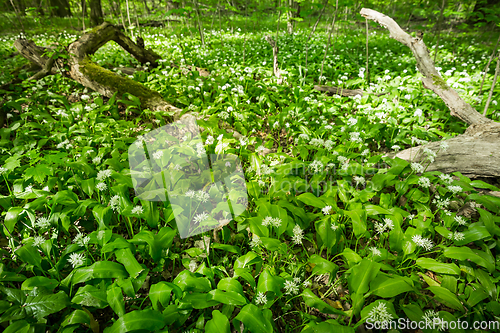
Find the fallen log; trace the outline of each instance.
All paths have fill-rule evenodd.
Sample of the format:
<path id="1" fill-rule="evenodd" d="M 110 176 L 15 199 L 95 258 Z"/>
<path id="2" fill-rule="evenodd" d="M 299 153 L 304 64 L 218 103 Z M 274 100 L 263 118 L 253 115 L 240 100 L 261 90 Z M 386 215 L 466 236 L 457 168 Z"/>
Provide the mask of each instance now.
<path id="1" fill-rule="evenodd" d="M 340 95 L 346 97 L 353 97 L 357 95 L 363 96 L 365 94 L 370 93 L 364 91 L 360 89 L 356 89 L 352 90 L 339 87 L 330 86 L 324 85 L 314 85 L 314 89 L 321 92 L 325 92 L 329 95 Z M 388 94 L 388 92 L 383 92 L 385 93 L 373 94 L 377 96 L 381 96 L 387 94 Z"/>
<path id="2" fill-rule="evenodd" d="M 69 57 L 67 61 L 70 69 L 65 75 L 80 83 L 84 86 L 98 92 L 103 95 L 110 98 L 116 93 L 120 95 L 128 93 L 140 98 L 142 107 L 150 109 L 170 112 L 173 120 L 178 118 L 182 110 L 166 102 L 159 93 L 127 77 L 116 74 L 94 63 L 89 57 L 109 41 L 114 41 L 137 59 L 140 63 L 145 64 L 149 62 L 149 66 L 156 66 L 160 56 L 151 50 L 147 50 L 138 46 L 117 27 L 105 22 L 69 45 L 67 50 Z M 64 58 L 52 59 L 44 55 L 46 49 L 37 45 L 31 41 L 19 39 L 14 44 L 15 48 L 26 58 L 40 67 L 45 74 L 54 74 L 65 65 Z M 52 60 L 54 65 L 49 66 Z"/>
<path id="3" fill-rule="evenodd" d="M 470 125 L 464 134 L 445 141 L 449 148 L 445 152 L 439 151 L 434 162 L 429 165 L 426 171 L 440 171 L 448 173 L 459 172 L 471 178 L 482 177 L 500 177 L 500 128 L 500 124 L 485 117 L 462 99 L 455 90 L 449 87 L 437 71 L 433 61 L 429 55 L 428 49 L 421 38 L 414 38 L 401 29 L 399 25 L 391 18 L 374 10 L 363 8 L 360 13 L 365 18 L 376 22 L 390 31 L 390 37 L 409 47 L 416 59 L 418 69 L 423 76 L 422 81 L 423 87 L 431 90 L 441 98 L 450 110 L 450 114 L 460 119 Z M 404 150 L 400 152 L 387 155 L 391 157 L 398 157 L 410 161 L 420 162 L 426 159 L 427 155 L 423 153 L 425 148 L 437 152 L 441 142 L 433 142 L 428 144 Z"/>

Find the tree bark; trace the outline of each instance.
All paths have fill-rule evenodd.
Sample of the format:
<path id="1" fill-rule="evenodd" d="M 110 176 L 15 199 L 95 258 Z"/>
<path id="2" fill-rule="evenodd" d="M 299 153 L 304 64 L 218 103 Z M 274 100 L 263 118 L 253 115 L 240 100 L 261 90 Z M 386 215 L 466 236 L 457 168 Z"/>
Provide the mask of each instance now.
<path id="1" fill-rule="evenodd" d="M 431 58 L 428 50 L 422 39 L 412 37 L 402 30 L 393 19 L 374 10 L 363 8 L 360 13 L 364 17 L 378 23 L 389 30 L 391 37 L 409 47 L 417 61 L 417 67 L 423 76 L 422 81 L 424 87 L 430 89 L 442 99 L 450 110 L 450 114 L 460 119 L 470 125 L 464 134 L 445 141 L 449 148 L 444 152 L 439 151 L 434 162 L 429 165 L 426 171 L 459 172 L 469 177 L 500 177 L 500 128 L 500 124 L 489 119 L 482 115 L 460 97 L 457 92 L 447 85 L 437 71 Z M 426 145 L 411 148 L 389 156 L 397 157 L 407 160 L 422 161 L 425 157 L 422 149 L 427 148 L 437 152 L 441 142 L 434 142 Z"/>
<path id="2" fill-rule="evenodd" d="M 63 17 L 68 17 L 72 15 L 71 12 L 70 6 L 68 0 L 50 0 L 49 3 L 51 7 L 51 12 L 52 16 Z"/>
<path id="3" fill-rule="evenodd" d="M 90 16 L 91 24 L 93 27 L 101 24 L 104 22 L 102 8 L 101 4 L 101 0 L 90 0 Z"/>
<path id="4" fill-rule="evenodd" d="M 161 57 L 151 50 L 147 50 L 136 45 L 131 39 L 126 36 L 116 27 L 109 23 L 105 22 L 90 32 L 85 34 L 78 40 L 69 45 L 68 49 L 70 70 L 66 75 L 87 87 L 98 92 L 104 96 L 111 97 L 116 93 L 120 95 L 128 93 L 139 98 L 143 107 L 153 110 L 167 111 L 172 114 L 171 120 L 177 119 L 182 110 L 170 104 L 163 99 L 160 94 L 127 77 L 123 77 L 96 64 L 90 60 L 89 55 L 93 54 L 101 47 L 111 40 L 116 42 L 143 64 L 148 62 L 155 66 Z M 14 44 L 15 48 L 27 59 L 53 74 L 64 65 L 62 58 L 56 59 L 51 69 L 47 70 L 47 62 L 52 60 L 42 54 L 47 50 L 31 41 L 18 39 Z"/>

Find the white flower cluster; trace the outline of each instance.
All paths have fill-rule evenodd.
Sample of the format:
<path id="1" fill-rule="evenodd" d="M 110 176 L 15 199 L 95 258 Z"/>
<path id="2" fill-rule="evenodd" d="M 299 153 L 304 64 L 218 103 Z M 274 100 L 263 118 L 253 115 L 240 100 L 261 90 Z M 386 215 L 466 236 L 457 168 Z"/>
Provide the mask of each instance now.
<path id="1" fill-rule="evenodd" d="M 299 291 L 300 278 L 295 278 L 292 280 L 287 280 L 286 279 L 284 289 L 285 287 L 285 294 L 290 295 L 294 295 L 298 293 Z"/>
<path id="2" fill-rule="evenodd" d="M 294 244 L 298 245 L 303 243 L 302 242 L 303 237 L 304 237 L 302 228 L 298 225 L 296 225 L 293 229 L 293 234 L 292 239 L 294 243 Z"/>
<path id="3" fill-rule="evenodd" d="M 458 224 L 462 226 L 467 225 L 467 222 L 463 216 L 458 216 L 458 215 L 454 217 L 454 219 Z"/>
<path id="4" fill-rule="evenodd" d="M 375 222 L 374 225 L 375 230 L 380 234 L 384 233 L 384 232 L 393 230 L 394 226 L 394 224 L 392 220 L 388 218 L 385 218 L 383 219 L 384 223 L 379 222 Z"/>
<path id="5" fill-rule="evenodd" d="M 97 179 L 98 181 L 102 181 L 110 177 L 112 173 L 112 170 L 108 169 L 109 170 L 102 170 L 98 172 Z"/>
<path id="6" fill-rule="evenodd" d="M 393 319 L 393 315 L 388 312 L 386 304 L 382 302 L 380 302 L 377 306 L 373 307 L 371 311 L 368 314 L 371 323 L 377 323 L 382 326 L 388 325 L 386 324 Z"/>
<path id="7" fill-rule="evenodd" d="M 331 206 L 324 206 L 326 207 L 322 208 L 322 211 L 324 215 L 330 215 L 332 212 L 333 211 Z"/>
<path id="8" fill-rule="evenodd" d="M 449 198 L 444 199 L 446 198 L 440 199 L 442 198 L 438 195 L 435 195 L 437 196 L 433 199 L 432 203 L 435 204 L 438 209 L 443 209 L 449 206 L 450 202 Z"/>
<path id="9" fill-rule="evenodd" d="M 434 246 L 434 245 L 431 239 L 425 238 L 424 238 L 420 235 L 415 235 L 412 237 L 412 241 L 418 246 L 423 248 L 427 251 L 430 251 Z"/>
<path id="10" fill-rule="evenodd" d="M 91 237 L 87 236 L 82 235 L 84 234 L 78 233 L 73 240 L 73 243 L 78 245 L 84 247 L 89 243 L 90 239 L 90 238 Z"/>
<path id="11" fill-rule="evenodd" d="M 267 226 L 271 225 L 277 228 L 281 226 L 282 220 L 279 218 L 274 218 L 270 216 L 267 216 L 267 217 L 263 219 L 262 224 L 263 226 Z"/>

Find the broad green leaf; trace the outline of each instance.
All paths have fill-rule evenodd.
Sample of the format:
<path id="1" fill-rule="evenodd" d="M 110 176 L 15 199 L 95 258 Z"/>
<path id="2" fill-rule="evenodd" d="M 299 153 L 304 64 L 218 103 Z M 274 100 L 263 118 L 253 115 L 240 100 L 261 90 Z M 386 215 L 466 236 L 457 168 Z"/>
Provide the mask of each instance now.
<path id="1" fill-rule="evenodd" d="M 338 266 L 332 262 L 325 259 L 318 255 L 314 254 L 309 259 L 309 263 L 313 264 L 314 266 L 312 270 L 312 274 L 330 274 L 330 277 L 334 277 L 336 273 L 338 270 Z"/>
<path id="2" fill-rule="evenodd" d="M 274 332 L 273 328 L 272 323 L 265 318 L 261 310 L 256 306 L 252 304 L 247 304 L 241 309 L 239 313 L 236 317 L 237 320 L 241 321 L 250 332 L 255 333 L 270 333 Z"/>
<path id="3" fill-rule="evenodd" d="M 230 326 L 228 318 L 219 311 L 218 310 L 214 310 L 213 312 L 212 310 L 212 319 L 207 322 L 205 326 L 205 332 L 210 333 L 230 333 Z"/>
<path id="4" fill-rule="evenodd" d="M 131 248 L 126 248 L 124 249 L 120 249 L 115 252 L 117 261 L 123 265 L 129 274 L 132 278 L 136 278 L 144 269 L 138 262 L 137 260 L 130 249 Z"/>
<path id="5" fill-rule="evenodd" d="M 323 208 L 327 205 L 322 201 L 322 199 L 317 197 L 313 194 L 309 192 L 300 195 L 295 198 L 307 205 L 312 206 L 316 208 Z"/>
<path id="6" fill-rule="evenodd" d="M 42 259 L 38 249 L 30 245 L 26 245 L 22 247 L 15 251 L 15 253 L 22 261 L 30 264 L 42 269 L 41 263 Z"/>
<path id="7" fill-rule="evenodd" d="M 125 278 L 129 276 L 124 266 L 118 263 L 109 261 L 98 261 L 88 267 L 79 268 L 74 270 L 74 273 L 71 279 L 71 284 L 76 284 L 88 281 L 88 280 L 98 278 Z"/>
<path id="8" fill-rule="evenodd" d="M 323 301 L 317 296 L 308 288 L 303 291 L 301 295 L 306 305 L 317 309 L 322 313 L 334 314 L 341 315 L 346 315 L 346 313 L 342 311 L 337 309 Z"/>
<path id="9" fill-rule="evenodd" d="M 353 230 L 356 237 L 359 238 L 365 234 L 367 230 L 367 226 L 366 221 L 367 220 L 365 211 L 363 209 L 361 204 L 357 203 L 356 205 L 351 205 L 355 209 L 348 211 L 344 211 L 345 214 L 350 217 L 350 218 L 352 222 Z"/>
<path id="10" fill-rule="evenodd" d="M 185 270 L 180 272 L 174 280 L 173 283 L 180 287 L 184 291 L 209 292 L 212 288 L 210 282 L 206 277 L 197 277 L 189 271 Z"/>
<path id="11" fill-rule="evenodd" d="M 354 290 L 357 294 L 362 294 L 366 293 L 369 289 L 369 283 L 373 280 L 380 270 L 381 266 L 380 264 L 364 258 L 361 262 L 352 268 L 350 276 L 348 278 L 349 286 L 349 290 Z"/>
<path id="12" fill-rule="evenodd" d="M 215 290 L 211 290 L 208 294 L 208 300 L 214 300 L 220 302 L 224 304 L 239 306 L 243 305 L 248 303 L 248 302 L 245 297 L 238 293 L 233 291 L 227 291 L 227 292 L 217 289 L 213 289 Z"/>
<path id="13" fill-rule="evenodd" d="M 182 289 L 175 284 L 163 281 L 160 281 L 159 283 L 151 285 L 149 292 L 149 297 L 152 303 L 153 309 L 157 310 L 159 309 L 158 302 L 165 308 L 169 305 L 172 290 L 179 300 L 182 296 Z"/>
<path id="14" fill-rule="evenodd" d="M 261 263 L 262 261 L 261 257 L 259 255 L 252 251 L 250 251 L 245 254 L 237 259 L 236 260 L 233 267 L 234 269 L 241 268 L 245 268 L 248 266 L 252 266 L 250 265 Z"/>
<path id="15" fill-rule="evenodd" d="M 120 317 L 122 317 L 125 313 L 125 304 L 123 294 L 121 288 L 118 286 L 113 284 L 113 285 L 109 287 L 106 294 L 107 298 L 107 301 L 115 313 Z"/>
<path id="16" fill-rule="evenodd" d="M 493 299 L 495 299 L 497 295 L 497 289 L 496 284 L 492 281 L 492 276 L 483 270 L 481 269 L 476 269 L 475 271 L 476 277 L 488 293 L 489 297 Z"/>
<path id="17" fill-rule="evenodd" d="M 111 207 L 107 206 L 100 205 L 96 205 L 93 209 L 93 214 L 99 225 L 99 230 L 103 230 L 107 229 L 111 221 L 111 220 L 113 213 Z"/>
<path id="18" fill-rule="evenodd" d="M 4 223 L 8 231 L 4 234 L 12 233 L 16 224 L 17 221 L 20 214 L 24 209 L 23 207 L 11 207 L 9 209 L 5 215 L 4 219 Z"/>
<path id="19" fill-rule="evenodd" d="M 427 289 L 431 291 L 438 299 L 452 308 L 453 308 L 460 311 L 464 310 L 464 308 L 457 296 L 451 292 L 447 289 L 440 286 L 431 286 L 427 288 Z"/>
<path id="20" fill-rule="evenodd" d="M 43 276 L 36 276 L 29 278 L 24 281 L 21 286 L 21 290 L 32 290 L 36 287 L 43 287 L 47 289 L 48 290 L 52 290 L 56 288 L 59 284 L 58 280 L 48 278 Z"/>
<path id="21" fill-rule="evenodd" d="M 260 292 L 265 293 L 269 291 L 273 292 L 274 294 L 278 296 L 282 294 L 281 291 L 284 285 L 284 279 L 281 277 L 273 275 L 269 270 L 270 269 L 266 269 L 260 274 L 257 286 L 257 291 Z"/>
<path id="22" fill-rule="evenodd" d="M 27 321 L 23 320 L 19 320 L 12 322 L 8 327 L 3 330 L 3 333 L 23 333 L 34 332 L 34 330 Z"/>
<path id="23" fill-rule="evenodd" d="M 430 270 L 436 273 L 447 274 L 460 275 L 461 271 L 459 267 L 456 265 L 452 263 L 445 263 L 439 262 L 434 259 L 428 258 L 419 258 L 416 262 L 417 265 L 425 269 Z"/>
<path id="24" fill-rule="evenodd" d="M 410 284 L 411 282 L 404 278 L 399 276 L 391 276 L 384 274 L 380 273 L 370 284 L 370 293 L 384 298 L 390 298 L 405 292 L 413 291 L 414 289 Z"/>
<path id="25" fill-rule="evenodd" d="M 157 311 L 153 310 L 134 310 L 126 314 L 118 319 L 112 326 L 105 329 L 103 333 L 123 333 L 138 330 L 153 332 L 162 329 L 166 323 L 161 313 Z"/>
<path id="26" fill-rule="evenodd" d="M 79 304 L 86 307 L 93 307 L 102 309 L 108 306 L 106 291 L 91 285 L 86 285 L 79 288 L 76 294 L 71 301 L 76 304 Z"/>
<path id="27" fill-rule="evenodd" d="M 444 249 L 443 253 L 446 257 L 459 260 L 466 261 L 471 261 L 478 265 L 485 267 L 491 274 L 495 269 L 495 264 L 484 259 L 485 253 L 478 250 L 473 250 L 467 247 L 449 247 Z M 482 255 L 477 254 L 481 253 Z"/>

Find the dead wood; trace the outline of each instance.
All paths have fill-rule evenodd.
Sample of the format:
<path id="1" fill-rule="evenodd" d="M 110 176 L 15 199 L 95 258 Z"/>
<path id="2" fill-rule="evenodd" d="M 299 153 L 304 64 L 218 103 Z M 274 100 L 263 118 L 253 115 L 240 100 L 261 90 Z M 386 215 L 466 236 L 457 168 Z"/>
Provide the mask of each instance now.
<path id="1" fill-rule="evenodd" d="M 423 76 L 422 81 L 424 87 L 433 91 L 443 100 L 450 110 L 450 114 L 460 119 L 470 125 L 465 133 L 446 141 L 449 148 L 445 151 L 439 150 L 441 142 L 433 142 L 422 146 L 411 148 L 388 156 L 419 162 L 425 159 L 423 151 L 426 148 L 438 153 L 434 162 L 429 165 L 427 171 L 460 172 L 469 177 L 500 177 L 500 124 L 492 121 L 478 112 L 461 98 L 455 90 L 449 87 L 437 71 L 427 48 L 422 39 L 412 37 L 401 29 L 399 25 L 391 18 L 374 10 L 363 8 L 360 13 L 364 17 L 378 23 L 389 30 L 391 37 L 409 47 L 417 61 L 417 67 Z"/>
<path id="2" fill-rule="evenodd" d="M 89 57 L 109 41 L 114 41 L 143 64 L 148 63 L 152 66 L 156 66 L 160 56 L 151 50 L 147 50 L 137 45 L 118 28 L 109 23 L 105 22 L 84 35 L 76 41 L 69 45 L 68 50 L 70 70 L 67 75 L 83 85 L 107 97 L 112 97 L 116 92 L 120 95 L 127 93 L 134 95 L 140 99 L 143 107 L 153 110 L 169 111 L 172 115 L 172 120 L 178 118 L 182 110 L 166 102 L 159 93 L 127 77 L 121 76 L 106 69 L 94 63 Z M 53 74 L 65 64 L 61 58 L 53 60 L 53 66 L 47 66 L 51 59 L 44 56 L 45 48 L 37 46 L 34 42 L 19 39 L 14 44 L 15 48 L 26 58 L 40 67 L 45 71 Z"/>
<path id="3" fill-rule="evenodd" d="M 283 80 L 280 72 L 277 57 L 279 50 L 276 42 L 272 37 L 268 36 L 265 37 L 266 40 L 271 46 L 273 50 L 273 73 L 278 79 L 278 84 L 281 84 Z"/>

